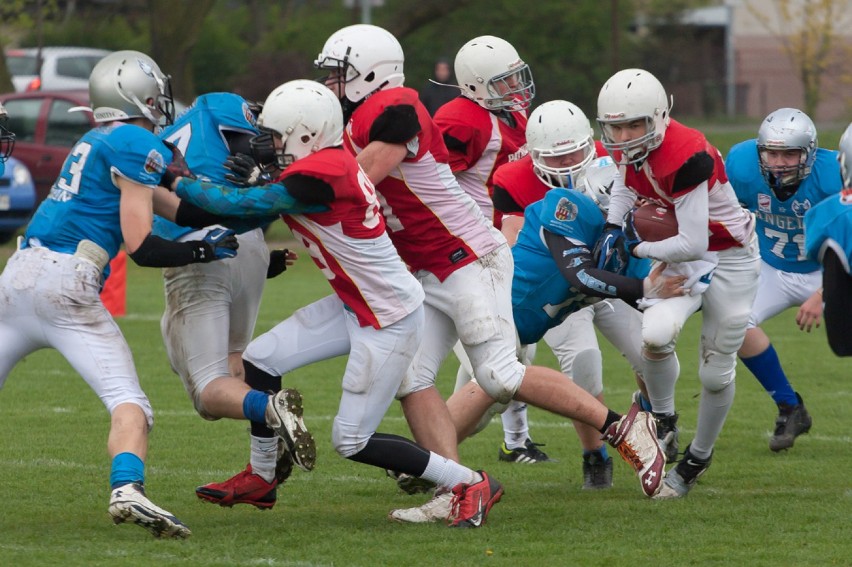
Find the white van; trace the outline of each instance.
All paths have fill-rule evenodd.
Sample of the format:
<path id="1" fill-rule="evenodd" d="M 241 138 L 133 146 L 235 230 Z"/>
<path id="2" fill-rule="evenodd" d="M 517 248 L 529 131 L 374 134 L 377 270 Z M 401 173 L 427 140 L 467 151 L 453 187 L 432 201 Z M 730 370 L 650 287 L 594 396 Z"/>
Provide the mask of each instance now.
<path id="1" fill-rule="evenodd" d="M 87 89 L 89 76 L 93 68 L 103 57 L 112 52 L 107 50 L 83 47 L 42 47 L 40 53 L 38 48 L 10 48 L 5 51 L 6 64 L 16 92 L 36 90 L 64 90 Z M 42 62 L 40 72 L 38 64 L 40 55 Z"/>

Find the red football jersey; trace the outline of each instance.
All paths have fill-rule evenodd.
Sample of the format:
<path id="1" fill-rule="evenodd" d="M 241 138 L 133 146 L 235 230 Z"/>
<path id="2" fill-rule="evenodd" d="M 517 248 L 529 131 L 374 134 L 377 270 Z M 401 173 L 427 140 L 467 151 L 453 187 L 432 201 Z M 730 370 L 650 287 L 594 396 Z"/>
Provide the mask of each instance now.
<path id="1" fill-rule="evenodd" d="M 468 193 L 481 208 L 484 215 L 499 227 L 501 215 L 495 215 L 491 197 L 493 190 L 493 177 L 497 169 L 504 164 L 519 160 L 527 154 L 525 134 L 528 119 L 525 111 L 507 113 L 512 123 L 502 119 L 466 97 L 458 97 L 442 106 L 435 114 L 435 121 L 442 133 L 458 140 L 464 145 L 464 150 L 448 147 L 450 165 L 464 191 Z"/>
<path id="2" fill-rule="evenodd" d="M 335 197 L 328 212 L 281 216 L 295 235 L 300 240 L 342 301 L 356 314 L 361 325 L 382 328 L 398 321 L 417 309 L 424 297 L 422 287 L 407 269 L 387 235 L 373 185 L 353 157 L 343 149 L 325 149 L 299 160 L 288 167 L 279 179 L 285 186 L 290 175 L 301 174 L 321 179 L 332 187 Z"/>
<path id="3" fill-rule="evenodd" d="M 354 112 L 345 130 L 344 144 L 355 156 L 370 143 L 371 126 L 389 106 L 414 105 L 421 128 L 419 133 L 407 143 L 409 154 L 377 187 L 389 234 L 401 257 L 414 270 L 426 270 L 434 274 L 442 281 L 458 268 L 497 248 L 502 242 L 502 237 L 484 217 L 476 204 L 459 186 L 447 162 L 447 151 L 439 131 L 414 90 L 402 86 L 374 93 Z"/>
<path id="4" fill-rule="evenodd" d="M 740 204 L 726 177 L 723 160 L 719 151 L 706 140 L 702 133 L 671 120 L 662 143 L 637 169 L 634 165 L 619 166 L 626 186 L 648 201 L 668 207 L 673 207 L 674 198 L 696 189 L 697 185 L 681 188 L 676 196 L 672 193 L 676 175 L 688 160 L 698 153 L 707 152 L 714 160 L 714 170 L 708 182 L 710 251 L 718 251 L 746 244 L 752 233 L 753 217 Z M 622 156 L 620 151 L 613 151 L 613 159 L 618 163 Z"/>

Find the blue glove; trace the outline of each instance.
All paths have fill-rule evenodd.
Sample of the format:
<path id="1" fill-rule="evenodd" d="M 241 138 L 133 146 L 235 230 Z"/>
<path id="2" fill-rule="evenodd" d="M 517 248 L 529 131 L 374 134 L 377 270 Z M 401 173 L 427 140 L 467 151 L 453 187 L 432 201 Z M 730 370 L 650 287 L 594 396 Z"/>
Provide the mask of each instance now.
<path id="1" fill-rule="evenodd" d="M 628 260 L 628 253 L 625 244 L 625 237 L 622 229 L 618 225 L 607 223 L 602 234 L 597 241 L 593 250 L 593 258 L 597 268 L 606 270 L 623 275 L 626 272 Z"/>
<path id="2" fill-rule="evenodd" d="M 632 255 L 636 246 L 644 240 L 639 235 L 635 227 L 634 220 L 634 214 L 636 208 L 629 210 L 626 214 L 623 221 L 623 230 L 625 245 L 629 253 Z"/>
<path id="3" fill-rule="evenodd" d="M 218 260 L 235 257 L 239 245 L 235 231 L 230 229 L 216 228 L 207 233 L 201 242 L 205 249 L 206 254 L 203 254 L 197 261 L 206 263 L 214 260 Z"/>

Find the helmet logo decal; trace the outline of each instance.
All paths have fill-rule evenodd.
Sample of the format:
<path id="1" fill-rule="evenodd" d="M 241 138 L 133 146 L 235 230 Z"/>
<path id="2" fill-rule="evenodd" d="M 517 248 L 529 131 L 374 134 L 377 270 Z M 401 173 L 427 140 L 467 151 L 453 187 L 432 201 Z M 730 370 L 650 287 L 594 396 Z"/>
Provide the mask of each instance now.
<path id="1" fill-rule="evenodd" d="M 141 59 L 137 58 L 137 62 L 141 70 L 148 76 L 153 78 L 154 76 L 153 68 L 145 61 Z"/>

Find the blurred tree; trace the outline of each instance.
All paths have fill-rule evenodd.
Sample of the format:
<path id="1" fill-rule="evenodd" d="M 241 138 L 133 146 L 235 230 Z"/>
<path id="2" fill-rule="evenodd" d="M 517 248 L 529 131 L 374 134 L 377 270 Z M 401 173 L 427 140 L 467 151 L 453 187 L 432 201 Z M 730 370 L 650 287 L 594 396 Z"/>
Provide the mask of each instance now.
<path id="1" fill-rule="evenodd" d="M 827 94 L 823 88 L 823 79 L 830 70 L 835 74 L 848 77 L 850 67 L 848 49 L 835 49 L 840 42 L 840 30 L 848 28 L 851 24 L 848 0 L 776 0 L 774 4 L 776 11 L 769 13 L 759 10 L 752 2 L 746 1 L 746 8 L 768 31 L 781 41 L 784 50 L 797 73 L 804 92 L 805 105 L 804 112 L 810 116 L 815 116 L 820 103 Z"/>

